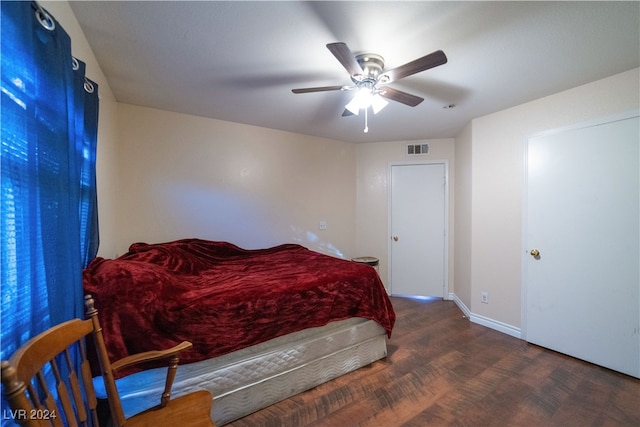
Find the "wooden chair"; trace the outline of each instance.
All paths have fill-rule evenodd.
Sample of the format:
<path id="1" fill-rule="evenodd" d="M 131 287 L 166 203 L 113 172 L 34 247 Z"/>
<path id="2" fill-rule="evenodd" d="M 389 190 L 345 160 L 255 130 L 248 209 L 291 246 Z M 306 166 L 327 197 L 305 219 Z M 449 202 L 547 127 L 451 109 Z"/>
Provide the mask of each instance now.
<path id="1" fill-rule="evenodd" d="M 112 426 L 147 426 L 151 427 L 170 426 L 215 426 L 209 416 L 213 399 L 209 391 L 198 391 L 170 400 L 170 392 L 178 364 L 178 354 L 192 346 L 190 342 L 184 342 L 170 349 L 162 351 L 152 351 L 126 357 L 111 364 L 108 357 L 93 298 L 87 294 L 85 301 L 87 320 L 73 319 L 52 328 L 31 339 L 13 354 L 9 361 L 2 361 L 1 374 L 4 394 L 11 410 L 4 410 L 4 415 L 13 418 L 19 425 L 34 426 L 98 426 L 97 402 L 87 355 L 86 337 L 92 335 L 107 393 Z M 164 393 L 159 398 L 159 405 L 127 419 L 124 415 L 113 375 L 119 370 L 136 364 L 167 358 L 169 362 Z M 44 378 L 44 370 L 48 364 L 56 381 L 55 390 L 50 391 Z M 79 369 L 72 365 L 72 352 L 79 354 Z"/>

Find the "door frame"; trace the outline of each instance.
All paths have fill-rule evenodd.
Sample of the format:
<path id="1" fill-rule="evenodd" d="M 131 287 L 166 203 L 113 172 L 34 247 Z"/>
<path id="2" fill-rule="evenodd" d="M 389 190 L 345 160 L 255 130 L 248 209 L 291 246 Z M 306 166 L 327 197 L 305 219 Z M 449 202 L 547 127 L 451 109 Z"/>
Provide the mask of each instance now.
<path id="1" fill-rule="evenodd" d="M 522 232 L 521 237 L 522 241 L 521 256 L 521 318 L 520 339 L 527 341 L 527 295 L 529 290 L 528 275 L 528 267 L 531 256 L 528 251 L 531 249 L 528 239 L 529 231 L 528 225 L 529 191 L 529 184 L 528 180 L 529 170 L 529 143 L 530 139 L 550 136 L 559 133 L 591 127 L 601 125 L 612 122 L 624 120 L 636 117 L 640 117 L 640 110 L 630 110 L 624 112 L 579 122 L 569 125 L 531 133 L 524 136 L 523 144 L 524 148 L 523 188 L 522 211 Z"/>
<path id="2" fill-rule="evenodd" d="M 389 285 L 389 293 L 393 294 L 392 271 L 392 219 L 391 215 L 392 209 L 392 167 L 397 166 L 423 165 L 442 164 L 444 167 L 444 225 L 445 229 L 444 244 L 444 278 L 443 299 L 447 300 L 451 298 L 449 292 L 449 271 L 450 267 L 449 260 L 449 240 L 450 236 L 449 221 L 449 160 L 417 160 L 395 161 L 388 163 L 387 172 L 388 214 L 387 245 L 388 249 L 387 254 L 387 282 Z"/>

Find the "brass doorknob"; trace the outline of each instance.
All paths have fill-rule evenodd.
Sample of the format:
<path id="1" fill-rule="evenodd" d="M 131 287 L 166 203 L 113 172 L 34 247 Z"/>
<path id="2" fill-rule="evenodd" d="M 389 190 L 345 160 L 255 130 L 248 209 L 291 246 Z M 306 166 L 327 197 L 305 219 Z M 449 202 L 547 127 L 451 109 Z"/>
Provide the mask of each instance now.
<path id="1" fill-rule="evenodd" d="M 395 235 L 394 237 L 393 235 L 393 240 L 397 242 L 399 239 L 397 235 Z"/>
<path id="2" fill-rule="evenodd" d="M 540 251 L 537 249 L 532 249 L 529 254 L 535 258 L 539 258 L 540 256 Z"/>

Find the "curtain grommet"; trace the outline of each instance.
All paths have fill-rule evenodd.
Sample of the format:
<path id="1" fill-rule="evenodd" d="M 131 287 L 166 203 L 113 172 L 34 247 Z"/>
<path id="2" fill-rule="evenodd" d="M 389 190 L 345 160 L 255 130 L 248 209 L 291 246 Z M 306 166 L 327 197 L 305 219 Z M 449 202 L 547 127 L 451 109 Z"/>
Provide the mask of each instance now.
<path id="1" fill-rule="evenodd" d="M 94 87 L 92 83 L 86 79 L 85 80 L 84 87 L 85 91 L 89 93 L 93 93 L 94 91 Z"/>
<path id="2" fill-rule="evenodd" d="M 38 5 L 38 8 L 35 13 L 37 18 L 39 22 L 46 30 L 53 31 L 55 28 L 55 22 L 52 17 L 41 8 Z"/>

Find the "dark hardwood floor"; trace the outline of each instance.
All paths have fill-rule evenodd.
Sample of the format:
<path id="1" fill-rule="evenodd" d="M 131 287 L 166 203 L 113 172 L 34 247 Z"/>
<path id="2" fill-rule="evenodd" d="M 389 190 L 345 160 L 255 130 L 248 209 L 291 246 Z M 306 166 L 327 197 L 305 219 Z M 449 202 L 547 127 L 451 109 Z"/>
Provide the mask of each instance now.
<path id="1" fill-rule="evenodd" d="M 452 301 L 423 301 L 393 297 L 398 318 L 392 337 L 388 343 L 389 355 L 384 359 L 238 420 L 228 425 L 233 427 L 372 426 L 546 426 L 640 426 L 640 380 L 542 348 L 468 321 Z"/>

